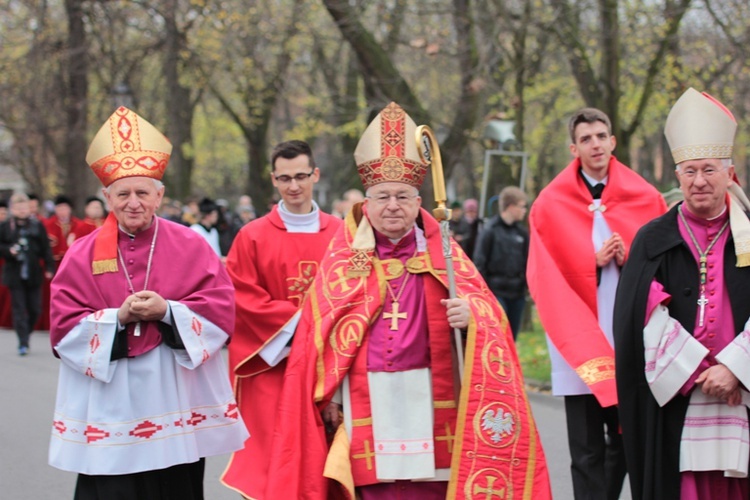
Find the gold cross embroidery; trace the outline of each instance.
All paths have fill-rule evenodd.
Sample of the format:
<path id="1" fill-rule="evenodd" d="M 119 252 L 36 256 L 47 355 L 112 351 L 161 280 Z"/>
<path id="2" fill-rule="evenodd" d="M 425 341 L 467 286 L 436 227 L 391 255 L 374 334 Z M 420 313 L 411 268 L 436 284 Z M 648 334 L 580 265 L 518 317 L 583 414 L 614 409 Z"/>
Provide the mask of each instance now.
<path id="1" fill-rule="evenodd" d="M 333 281 L 329 284 L 329 288 L 333 291 L 336 287 L 340 285 L 342 293 L 348 292 L 351 288 L 347 283 L 348 277 L 344 275 L 344 270 L 340 266 L 333 271 L 338 276 L 338 280 Z"/>
<path id="2" fill-rule="evenodd" d="M 391 319 L 390 330 L 399 330 L 398 319 L 407 319 L 408 313 L 404 312 L 399 313 L 399 302 L 395 301 L 392 304 L 392 313 L 383 313 L 383 318 L 387 320 Z"/>
<path id="3" fill-rule="evenodd" d="M 495 496 L 502 499 L 506 497 L 506 489 L 502 488 L 494 489 L 494 482 L 498 479 L 493 476 L 487 476 L 487 488 L 482 488 L 479 484 L 474 484 L 474 489 L 473 494 L 476 495 L 481 493 L 485 493 L 485 500 L 490 500 Z"/>
<path id="4" fill-rule="evenodd" d="M 440 435 L 435 437 L 435 441 L 446 441 L 448 449 L 448 453 L 452 453 L 453 449 L 453 443 L 455 440 L 455 436 L 451 432 L 449 422 L 445 422 L 445 435 Z"/>
<path id="5" fill-rule="evenodd" d="M 496 351 L 497 355 L 489 354 L 489 359 L 490 363 L 494 362 L 498 362 L 498 376 L 506 376 L 505 368 L 509 363 L 504 361 L 503 355 L 504 351 L 500 346 L 495 346 Z"/>
<path id="6" fill-rule="evenodd" d="M 372 470 L 372 459 L 375 455 L 374 451 L 371 450 L 369 440 L 364 440 L 364 448 L 365 450 L 363 454 L 358 454 L 351 456 L 355 459 L 362 459 L 362 458 L 366 459 L 366 465 L 368 470 Z"/>

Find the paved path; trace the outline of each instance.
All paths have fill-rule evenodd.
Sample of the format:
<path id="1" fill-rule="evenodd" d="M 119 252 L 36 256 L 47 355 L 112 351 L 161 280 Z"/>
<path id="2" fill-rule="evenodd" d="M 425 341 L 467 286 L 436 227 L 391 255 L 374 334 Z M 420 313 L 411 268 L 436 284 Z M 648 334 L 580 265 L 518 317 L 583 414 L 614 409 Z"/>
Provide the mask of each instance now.
<path id="1" fill-rule="evenodd" d="M 57 380 L 58 361 L 52 356 L 47 332 L 36 332 L 32 335 L 30 356 L 18 357 L 16 350 L 16 338 L 14 332 L 0 329 L 0 461 L 0 498 L 10 500 L 55 500 L 72 498 L 76 478 L 75 474 L 60 471 L 47 465 L 47 453 Z M 550 471 L 555 500 L 572 500 L 563 404 L 562 400 L 544 394 L 532 393 L 530 397 L 534 414 L 539 428 Z M 219 478 L 229 456 L 208 458 L 205 480 L 206 500 L 238 500 L 239 495 L 220 484 Z M 622 498 L 630 499 L 627 489 Z"/>

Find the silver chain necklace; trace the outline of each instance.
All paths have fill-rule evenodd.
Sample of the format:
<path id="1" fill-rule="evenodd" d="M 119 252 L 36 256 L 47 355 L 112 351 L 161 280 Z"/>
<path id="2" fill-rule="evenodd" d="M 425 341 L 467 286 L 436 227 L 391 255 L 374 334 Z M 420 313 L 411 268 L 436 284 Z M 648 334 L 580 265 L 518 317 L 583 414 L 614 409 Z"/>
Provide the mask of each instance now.
<path id="1" fill-rule="evenodd" d="M 143 290 L 147 290 L 149 280 L 153 257 L 158 230 L 158 217 L 154 217 L 155 221 L 155 228 L 151 243 L 147 264 L 146 274 L 144 284 Z M 118 256 L 129 286 L 129 290 L 131 294 L 136 293 L 132 282 L 118 243 Z M 139 320 L 135 327 L 134 336 L 140 336 L 141 332 L 141 323 Z"/>

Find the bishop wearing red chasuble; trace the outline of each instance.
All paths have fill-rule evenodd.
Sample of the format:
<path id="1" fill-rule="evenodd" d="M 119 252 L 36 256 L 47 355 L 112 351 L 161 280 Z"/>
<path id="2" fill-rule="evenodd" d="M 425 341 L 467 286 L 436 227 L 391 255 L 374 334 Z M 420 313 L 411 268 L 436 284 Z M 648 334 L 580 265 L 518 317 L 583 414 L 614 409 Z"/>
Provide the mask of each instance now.
<path id="1" fill-rule="evenodd" d="M 614 299 L 620 271 L 636 232 L 643 224 L 665 212 L 666 204 L 658 191 L 612 155 L 616 143 L 608 116 L 598 109 L 584 107 L 569 120 L 570 151 L 576 158 L 542 190 L 532 206 L 530 214 L 530 243 L 527 271 L 528 286 L 547 334 L 552 368 L 552 388 L 555 395 L 564 396 L 574 492 L 576 498 L 619 498 L 626 471 L 616 409 L 617 400 L 612 329 Z"/>
<path id="2" fill-rule="evenodd" d="M 530 409 L 507 318 L 470 260 L 453 240 L 450 246 L 456 269 L 457 299 L 448 299 L 446 268 L 438 222 L 422 208 L 418 191 L 427 169 L 418 156 L 414 122 L 396 103 L 389 104 L 368 127 L 354 153 L 367 198 L 353 208 L 326 253 L 306 299 L 293 344 L 276 417 L 273 452 L 266 494 L 268 498 L 322 499 L 331 496 L 370 498 L 447 498 L 491 494 L 512 498 L 551 498 L 545 458 Z M 451 328 L 465 329 L 466 359 L 464 373 L 458 373 Z"/>
<path id="3" fill-rule="evenodd" d="M 309 145 L 303 141 L 293 140 L 277 144 L 271 155 L 273 182 L 282 199 L 268 215 L 250 222 L 241 229 L 233 243 L 227 259 L 227 268 L 236 289 L 236 319 L 235 334 L 229 348 L 230 376 L 238 403 L 250 435 L 243 449 L 234 453 L 222 478 L 224 484 L 249 498 L 259 499 L 266 498 L 264 493 L 271 450 L 277 404 L 287 363 L 288 347 L 300 317 L 300 309 L 305 294 L 317 272 L 319 262 L 341 223 L 340 219 L 322 212 L 313 199 L 313 188 L 320 176 Z"/>
<path id="4" fill-rule="evenodd" d="M 88 150 L 87 161 L 105 186 L 103 193 L 113 210 L 102 227 L 75 242 L 72 250 L 66 254 L 52 283 L 50 342 L 54 353 L 61 360 L 49 455 L 50 466 L 79 474 L 74 499 L 201 499 L 205 457 L 228 453 L 241 448 L 247 435 L 230 386 L 221 352 L 234 328 L 234 291 L 223 265 L 201 237 L 190 229 L 154 216 L 165 190 L 161 181 L 172 147 L 158 129 L 130 110 L 120 106 L 101 128 Z"/>

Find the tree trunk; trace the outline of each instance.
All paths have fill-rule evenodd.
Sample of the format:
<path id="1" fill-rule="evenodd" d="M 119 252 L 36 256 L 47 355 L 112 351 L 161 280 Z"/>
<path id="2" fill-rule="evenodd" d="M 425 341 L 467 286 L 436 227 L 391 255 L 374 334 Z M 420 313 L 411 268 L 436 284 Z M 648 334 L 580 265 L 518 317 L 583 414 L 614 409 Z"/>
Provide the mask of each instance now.
<path id="1" fill-rule="evenodd" d="M 173 146 L 168 173 L 171 189 L 171 196 L 183 200 L 187 199 L 191 193 L 192 177 L 194 161 L 192 142 L 192 122 L 195 104 L 192 100 L 190 89 L 180 84 L 180 70 L 182 63 L 180 53 L 186 49 L 186 34 L 180 30 L 177 24 L 177 0 L 167 0 L 164 19 L 165 23 L 165 60 L 164 69 L 167 91 L 166 101 L 167 111 L 167 134 Z"/>
<path id="2" fill-rule="evenodd" d="M 83 0 L 66 0 L 65 5 L 68 22 L 66 95 L 66 137 L 63 167 L 66 173 L 63 183 L 65 194 L 70 197 L 77 209 L 76 213 L 82 213 L 85 199 L 96 191 L 95 178 L 88 169 L 85 159 L 88 144 L 86 138 L 87 128 L 88 62 L 87 43 L 82 8 Z"/>

